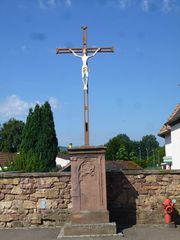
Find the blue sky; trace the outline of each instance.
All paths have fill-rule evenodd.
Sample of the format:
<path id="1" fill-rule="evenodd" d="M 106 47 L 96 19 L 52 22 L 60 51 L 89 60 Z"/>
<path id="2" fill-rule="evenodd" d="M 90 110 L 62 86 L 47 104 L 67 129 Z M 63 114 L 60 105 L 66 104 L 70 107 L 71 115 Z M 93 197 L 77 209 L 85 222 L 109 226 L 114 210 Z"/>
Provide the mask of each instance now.
<path id="1" fill-rule="evenodd" d="M 125 133 L 132 139 L 139 140 L 146 134 L 157 134 L 161 126 L 167 119 L 179 101 L 180 93 L 180 42 L 180 0 L 47 0 L 0 0 L 0 27 L 1 31 L 0 46 L 0 119 L 1 124 L 13 117 L 25 121 L 29 108 L 37 103 L 42 103 L 46 100 L 50 101 L 54 115 L 56 130 L 60 145 L 67 145 L 71 142 L 75 145 L 83 145 L 83 96 L 81 76 L 81 60 L 71 55 L 55 55 L 55 47 L 82 47 L 82 37 L 81 26 L 88 25 L 88 45 L 92 47 L 101 46 L 114 46 L 116 53 L 99 54 L 89 60 L 90 74 L 89 84 L 90 94 L 90 144 L 95 145 L 104 144 L 111 138 L 120 133 Z M 163 140 L 158 138 L 162 144 Z"/>

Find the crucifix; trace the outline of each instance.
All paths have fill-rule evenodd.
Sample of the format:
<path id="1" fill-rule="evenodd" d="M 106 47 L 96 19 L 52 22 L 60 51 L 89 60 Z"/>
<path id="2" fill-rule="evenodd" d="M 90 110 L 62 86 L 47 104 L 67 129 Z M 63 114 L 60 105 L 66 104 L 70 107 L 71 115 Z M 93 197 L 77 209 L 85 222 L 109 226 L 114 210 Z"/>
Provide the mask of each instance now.
<path id="1" fill-rule="evenodd" d="M 99 53 L 103 53 L 114 52 L 114 51 L 113 47 L 93 47 L 89 48 L 87 45 L 87 26 L 83 26 L 82 29 L 82 48 L 57 48 L 56 50 L 56 54 L 67 54 L 71 53 L 75 56 L 82 59 L 82 80 L 83 84 L 84 100 L 84 142 L 85 146 L 89 146 L 89 95 L 88 82 L 89 78 L 88 59 L 94 57 L 99 51 Z M 82 55 L 78 55 L 77 53 L 82 53 Z M 92 53 L 92 55 L 88 56 L 89 53 Z"/>

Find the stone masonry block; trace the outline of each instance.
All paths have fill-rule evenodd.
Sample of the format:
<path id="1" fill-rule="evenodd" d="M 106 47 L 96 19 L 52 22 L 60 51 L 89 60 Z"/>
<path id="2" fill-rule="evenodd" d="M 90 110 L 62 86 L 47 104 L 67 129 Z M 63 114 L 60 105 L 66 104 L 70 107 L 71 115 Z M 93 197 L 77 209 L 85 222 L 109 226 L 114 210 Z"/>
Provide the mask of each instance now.
<path id="1" fill-rule="evenodd" d="M 23 208 L 26 209 L 34 209 L 36 206 L 35 202 L 27 200 L 25 200 L 23 204 Z"/>
<path id="2" fill-rule="evenodd" d="M 18 195 L 22 194 L 22 188 L 21 190 L 20 186 L 14 186 L 12 190 L 11 189 L 11 194 L 17 194 Z"/>
<path id="3" fill-rule="evenodd" d="M 149 175 L 147 176 L 146 177 L 146 182 L 156 182 L 157 181 L 157 177 L 154 175 Z"/>
<path id="4" fill-rule="evenodd" d="M 59 182 L 59 181 L 58 177 L 47 177 L 49 178 L 45 177 L 47 178 L 39 178 L 38 185 L 38 187 L 43 188 L 47 188 L 52 187 L 55 182 Z"/>
<path id="5" fill-rule="evenodd" d="M 53 188 L 51 189 L 47 189 L 45 193 L 45 198 L 50 199 L 54 199 L 55 197 L 55 199 L 59 197 L 59 189 L 57 188 Z"/>
<path id="6" fill-rule="evenodd" d="M 15 218 L 12 216 L 7 214 L 4 214 L 0 215 L 0 222 L 8 222 L 13 220 Z"/>
<path id="7" fill-rule="evenodd" d="M 12 203 L 11 201 L 0 201 L 0 210 L 9 209 L 11 207 Z"/>
<path id="8" fill-rule="evenodd" d="M 13 201 L 15 197 L 14 195 L 8 194 L 6 195 L 5 196 L 5 201 Z"/>
<path id="9" fill-rule="evenodd" d="M 13 185 L 18 185 L 19 183 L 19 178 L 2 178 L 4 179 L 0 179 L 0 185 L 4 185 L 2 184 L 8 185 L 12 184 Z"/>

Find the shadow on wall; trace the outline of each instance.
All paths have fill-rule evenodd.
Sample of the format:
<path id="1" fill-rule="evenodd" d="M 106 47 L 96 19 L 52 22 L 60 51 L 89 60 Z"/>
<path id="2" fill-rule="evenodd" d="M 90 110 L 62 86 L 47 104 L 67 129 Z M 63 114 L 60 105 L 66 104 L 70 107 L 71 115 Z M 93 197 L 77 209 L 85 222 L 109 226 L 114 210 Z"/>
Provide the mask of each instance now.
<path id="1" fill-rule="evenodd" d="M 179 211 L 175 208 L 174 207 L 173 219 L 175 223 L 175 225 L 180 225 L 180 215 Z"/>
<path id="2" fill-rule="evenodd" d="M 107 203 L 110 216 L 110 221 L 112 222 L 116 222 L 117 226 L 117 227 L 124 226 L 131 226 L 135 224 L 136 224 L 136 200 L 138 197 L 138 193 L 132 185 L 128 180 L 126 176 L 121 172 L 107 172 Z"/>

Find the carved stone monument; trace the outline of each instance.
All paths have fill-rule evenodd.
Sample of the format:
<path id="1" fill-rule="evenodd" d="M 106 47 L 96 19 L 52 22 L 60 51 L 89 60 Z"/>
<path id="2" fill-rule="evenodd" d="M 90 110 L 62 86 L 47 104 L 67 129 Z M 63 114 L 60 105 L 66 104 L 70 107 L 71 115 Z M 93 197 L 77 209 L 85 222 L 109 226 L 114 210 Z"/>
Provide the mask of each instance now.
<path id="1" fill-rule="evenodd" d="M 105 159 L 105 147 L 93 147 L 89 145 L 89 99 L 88 95 L 89 91 L 88 74 L 88 59 L 93 57 L 99 52 L 112 52 L 114 51 L 112 47 L 88 48 L 87 45 L 87 26 L 82 27 L 83 33 L 83 47 L 79 48 L 67 49 L 57 48 L 55 53 L 60 54 L 72 53 L 77 57 L 82 58 L 82 75 L 84 98 L 84 146 L 75 148 L 70 148 L 69 153 L 71 157 L 71 176 L 72 198 L 72 207 L 71 222 L 65 225 L 58 237 L 63 240 L 73 239 L 71 240 L 80 239 L 94 239 L 98 240 L 102 237 L 105 239 L 119 239 L 119 237 L 116 233 L 116 225 L 113 223 L 109 223 L 109 213 L 107 209 L 106 184 Z M 83 53 L 82 57 L 76 53 Z M 88 56 L 89 53 L 94 53 L 90 56 Z"/>
<path id="2" fill-rule="evenodd" d="M 75 240 L 84 239 L 89 240 L 112 239 L 119 239 L 120 235 L 116 234 L 116 223 L 109 223 L 109 213 L 107 209 L 106 181 L 105 162 L 105 147 L 101 146 L 99 147 L 85 146 L 74 148 L 68 149 L 71 157 L 71 181 L 72 207 L 72 211 L 71 216 L 70 223 L 65 224 L 58 237 L 62 240 Z"/>
<path id="3" fill-rule="evenodd" d="M 69 149 L 69 151 L 71 158 L 71 171 L 72 193 L 72 204 L 73 205 L 71 222 L 75 223 L 105 223 L 109 222 L 109 214 L 107 210 L 106 187 L 105 161 L 105 147 L 84 147 Z"/>

